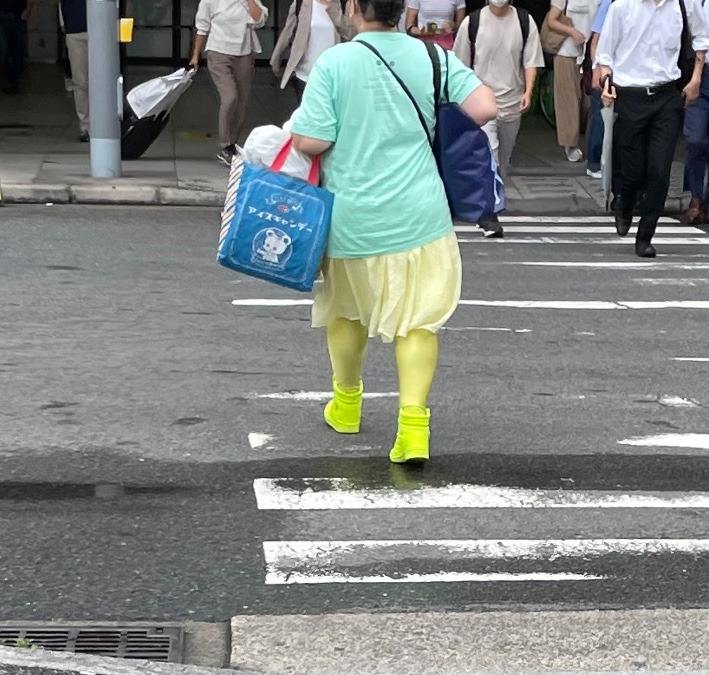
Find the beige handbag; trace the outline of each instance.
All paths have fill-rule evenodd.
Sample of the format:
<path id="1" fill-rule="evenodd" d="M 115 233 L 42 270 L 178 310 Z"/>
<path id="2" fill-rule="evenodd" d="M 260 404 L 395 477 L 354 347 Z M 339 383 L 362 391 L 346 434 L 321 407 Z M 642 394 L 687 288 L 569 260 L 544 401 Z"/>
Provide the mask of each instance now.
<path id="1" fill-rule="evenodd" d="M 543 52 L 552 55 L 557 55 L 568 36 L 554 31 L 549 26 L 549 13 L 547 13 L 543 22 L 540 32 L 540 39 Z M 566 9 L 567 3 L 563 12 L 558 18 L 559 22 L 567 26 L 573 26 L 573 22 L 566 14 Z"/>

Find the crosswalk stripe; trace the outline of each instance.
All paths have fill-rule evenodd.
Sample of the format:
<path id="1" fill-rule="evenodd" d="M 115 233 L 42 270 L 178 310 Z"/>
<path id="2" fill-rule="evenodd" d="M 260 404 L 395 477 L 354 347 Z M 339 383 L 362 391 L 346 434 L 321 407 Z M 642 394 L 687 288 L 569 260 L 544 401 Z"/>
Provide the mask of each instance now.
<path id="1" fill-rule="evenodd" d="M 617 238 L 617 234 L 613 226 L 578 226 L 556 225 L 547 226 L 539 225 L 506 225 L 504 229 L 507 234 L 555 234 L 610 234 Z M 697 228 L 680 226 L 670 227 L 659 226 L 656 231 L 656 235 L 669 235 L 673 234 L 694 235 L 703 234 L 703 231 Z M 482 231 L 475 226 L 456 226 L 455 231 L 459 233 L 470 233 L 477 232 L 482 235 Z"/>
<path id="2" fill-rule="evenodd" d="M 615 234 L 607 239 L 595 239 L 542 237 L 519 238 L 507 237 L 503 239 L 486 239 L 482 237 L 472 239 L 458 238 L 458 242 L 462 244 L 477 244 L 481 243 L 502 245 L 507 244 L 536 244 L 569 245 L 581 244 L 588 245 L 617 245 L 623 243 L 633 245 L 633 239 L 621 240 Z M 665 246 L 674 245 L 709 245 L 709 237 L 702 238 L 696 237 L 679 237 L 675 238 L 665 237 L 652 238 L 653 244 Z"/>
<path id="3" fill-rule="evenodd" d="M 709 300 L 644 301 L 548 301 L 526 300 L 463 300 L 459 302 L 459 306 L 546 310 L 666 310 L 671 309 L 704 310 L 709 309 Z M 261 299 L 252 298 L 248 299 L 236 299 L 232 301 L 232 306 L 249 307 L 273 307 L 308 306 L 313 304 L 313 299 L 275 299 L 271 298 Z"/>
<path id="4" fill-rule="evenodd" d="M 691 449 L 709 450 L 709 433 L 671 433 L 667 434 L 661 434 L 644 437 L 639 437 L 621 440 L 618 443 L 622 445 L 641 447 L 671 447 Z"/>
<path id="5" fill-rule="evenodd" d="M 587 223 L 591 224 L 604 223 L 614 223 L 615 219 L 613 215 L 585 216 L 575 216 L 571 215 L 557 216 L 532 216 L 530 215 L 516 216 L 500 215 L 499 219 L 501 223 L 505 224 L 522 223 L 520 224 L 535 223 L 545 223 L 549 224 L 558 223 Z M 658 224 L 677 224 L 681 222 L 680 219 L 664 216 L 658 220 Z"/>
<path id="6" fill-rule="evenodd" d="M 546 490 L 464 484 L 453 484 L 437 487 L 424 487 L 408 490 L 393 488 L 360 488 L 347 478 L 309 478 L 294 480 L 282 478 L 259 478 L 252 482 L 259 510 L 349 510 L 398 509 L 502 509 L 522 509 L 599 508 L 603 509 L 636 508 L 663 508 L 667 509 L 688 508 L 709 508 L 709 493 L 645 492 Z"/>
<path id="7" fill-rule="evenodd" d="M 646 269 L 661 270 L 665 269 L 680 270 L 700 270 L 709 269 L 709 263 L 665 262 L 660 261 L 656 262 L 638 262 L 632 261 L 610 262 L 604 262 L 594 261 L 590 262 L 574 261 L 504 261 L 497 264 L 506 265 L 558 268 L 575 268 L 629 270 Z"/>
<path id="8" fill-rule="evenodd" d="M 587 580 L 601 577 L 580 573 L 578 566 L 582 564 L 586 567 L 614 554 L 641 557 L 663 554 L 682 554 L 695 555 L 709 553 L 709 539 L 631 539 L 606 538 L 602 539 L 536 539 L 414 540 L 264 541 L 263 546 L 266 569 L 266 584 L 371 583 L 457 581 L 467 580 L 494 581 L 499 580 L 478 569 L 481 563 L 497 561 L 509 565 L 522 560 L 525 564 L 524 573 L 529 574 L 529 561 L 535 561 L 541 565 L 552 563 L 557 568 L 563 565 L 572 568 L 562 571 L 575 576 L 567 580 Z M 451 577 L 452 572 L 440 569 L 445 564 L 459 574 Z M 541 569 L 530 574 L 548 574 L 549 570 Z M 541 578 L 520 579 L 526 581 L 546 581 Z M 503 570 L 507 574 L 515 574 L 514 570 Z M 469 579 L 464 579 L 457 575 L 467 575 Z"/>

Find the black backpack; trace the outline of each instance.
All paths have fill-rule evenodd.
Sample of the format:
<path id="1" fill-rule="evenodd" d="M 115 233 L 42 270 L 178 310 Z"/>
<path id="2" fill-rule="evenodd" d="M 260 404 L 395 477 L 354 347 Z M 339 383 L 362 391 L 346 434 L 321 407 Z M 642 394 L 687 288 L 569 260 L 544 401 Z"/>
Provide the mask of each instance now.
<path id="1" fill-rule="evenodd" d="M 477 35 L 479 30 L 480 20 L 480 14 L 481 10 L 476 10 L 469 15 L 468 33 L 471 47 L 471 68 L 474 68 L 475 56 L 475 44 Z M 524 9 L 515 7 L 519 21 L 523 39 L 522 58 L 522 64 L 524 61 L 524 52 L 528 39 L 530 31 L 530 16 L 528 11 Z"/>

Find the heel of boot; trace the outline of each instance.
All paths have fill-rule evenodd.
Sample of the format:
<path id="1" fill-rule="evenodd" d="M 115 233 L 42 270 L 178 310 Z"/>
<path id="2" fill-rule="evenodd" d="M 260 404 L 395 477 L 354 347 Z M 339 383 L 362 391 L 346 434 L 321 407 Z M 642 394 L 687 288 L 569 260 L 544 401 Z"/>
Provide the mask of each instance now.
<path id="1" fill-rule="evenodd" d="M 404 463 L 419 464 L 428 461 L 430 454 L 430 410 L 426 408 L 407 407 L 400 410 L 397 437 L 389 456 L 392 463 Z"/>

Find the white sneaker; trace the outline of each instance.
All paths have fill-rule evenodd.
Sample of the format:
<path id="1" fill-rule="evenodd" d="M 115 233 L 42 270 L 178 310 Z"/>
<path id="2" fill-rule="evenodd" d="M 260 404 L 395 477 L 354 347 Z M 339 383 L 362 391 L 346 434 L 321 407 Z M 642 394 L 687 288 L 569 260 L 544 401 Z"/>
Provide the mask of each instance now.
<path id="1" fill-rule="evenodd" d="M 591 178 L 596 179 L 602 179 L 602 173 L 600 170 L 594 171 L 590 169 L 586 169 L 586 175 Z"/>
<path id="2" fill-rule="evenodd" d="M 584 156 L 583 153 L 579 148 L 577 147 L 566 150 L 566 155 L 569 162 L 576 163 L 581 162 Z"/>

